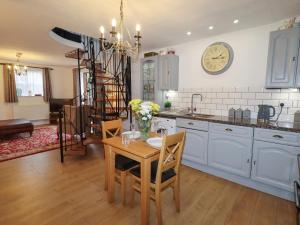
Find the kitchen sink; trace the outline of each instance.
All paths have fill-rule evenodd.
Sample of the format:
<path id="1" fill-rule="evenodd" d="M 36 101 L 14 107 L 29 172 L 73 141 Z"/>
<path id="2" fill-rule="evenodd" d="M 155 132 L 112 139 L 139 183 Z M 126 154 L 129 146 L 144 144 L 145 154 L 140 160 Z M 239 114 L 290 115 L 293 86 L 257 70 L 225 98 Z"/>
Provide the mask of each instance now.
<path id="1" fill-rule="evenodd" d="M 206 114 L 192 113 L 194 114 L 190 113 L 185 114 L 188 116 L 203 118 L 206 118 L 213 117 L 213 115 Z"/>

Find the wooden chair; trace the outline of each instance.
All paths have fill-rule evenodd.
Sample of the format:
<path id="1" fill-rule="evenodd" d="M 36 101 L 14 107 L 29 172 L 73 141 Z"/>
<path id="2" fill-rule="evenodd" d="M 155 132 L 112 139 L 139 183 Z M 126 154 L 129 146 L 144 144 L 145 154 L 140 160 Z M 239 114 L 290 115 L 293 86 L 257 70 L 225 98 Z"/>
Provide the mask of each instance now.
<path id="1" fill-rule="evenodd" d="M 158 224 L 162 225 L 161 200 L 161 192 L 170 186 L 173 190 L 173 199 L 174 197 L 177 212 L 181 211 L 180 210 L 180 169 L 181 161 L 185 140 L 185 131 L 171 135 L 163 137 L 163 142 L 159 158 L 159 160 L 153 161 L 151 165 L 151 186 L 150 198 L 156 202 Z M 140 166 L 130 170 L 131 183 L 130 204 L 133 208 L 134 200 L 134 195 L 135 191 L 140 192 L 141 181 L 140 178 Z"/>
<path id="2" fill-rule="evenodd" d="M 121 189 L 121 201 L 124 206 L 126 202 L 125 194 L 126 188 L 126 175 L 128 174 L 129 170 L 138 165 L 139 165 L 139 163 L 135 161 L 124 156 L 120 155 L 117 154 L 115 158 L 115 175 L 114 173 L 117 182 L 120 183 Z M 102 121 L 102 133 L 103 139 L 104 139 L 120 135 L 123 131 L 123 124 L 121 119 L 117 119 L 119 120 L 106 121 Z M 105 190 L 107 190 L 108 184 L 108 165 L 106 161 L 105 182 Z M 105 155 L 107 155 L 107 146 L 104 145 Z"/>

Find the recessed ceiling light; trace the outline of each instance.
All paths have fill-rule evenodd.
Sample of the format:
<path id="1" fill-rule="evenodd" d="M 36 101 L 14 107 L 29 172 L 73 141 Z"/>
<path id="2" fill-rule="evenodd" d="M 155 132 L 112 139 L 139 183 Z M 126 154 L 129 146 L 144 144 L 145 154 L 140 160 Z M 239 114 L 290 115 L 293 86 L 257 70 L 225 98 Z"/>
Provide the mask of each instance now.
<path id="1" fill-rule="evenodd" d="M 214 28 L 214 26 L 209 26 L 208 28 L 209 30 L 213 30 Z"/>
<path id="2" fill-rule="evenodd" d="M 189 36 L 193 33 L 190 31 L 189 31 L 185 34 Z"/>
<path id="3" fill-rule="evenodd" d="M 239 23 L 239 21 L 240 20 L 236 19 L 232 22 L 235 24 Z"/>

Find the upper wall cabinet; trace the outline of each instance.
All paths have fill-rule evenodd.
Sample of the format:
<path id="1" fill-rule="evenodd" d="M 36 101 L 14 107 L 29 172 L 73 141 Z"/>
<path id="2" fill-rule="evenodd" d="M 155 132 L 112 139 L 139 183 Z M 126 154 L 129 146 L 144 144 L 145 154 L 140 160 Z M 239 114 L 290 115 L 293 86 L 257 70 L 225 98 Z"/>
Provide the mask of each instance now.
<path id="1" fill-rule="evenodd" d="M 151 57 L 145 58 L 141 60 L 141 75 L 142 95 L 142 99 L 148 101 L 159 101 L 158 90 L 158 65 L 159 67 L 158 60 L 158 56 L 155 56 Z"/>
<path id="2" fill-rule="evenodd" d="M 169 54 L 167 55 L 159 56 L 159 89 L 162 90 L 178 90 L 178 84 L 179 76 L 178 78 L 179 72 L 179 57 L 176 55 Z"/>
<path id="3" fill-rule="evenodd" d="M 289 88 L 300 87 L 300 78 L 299 69 L 297 72 L 297 68 L 299 60 L 299 52 L 300 32 L 300 28 L 299 27 L 295 28 L 291 28 L 284 30 L 275 31 L 270 33 L 269 49 L 268 53 L 267 70 L 266 84 L 266 88 Z M 298 72 L 298 77 L 296 76 Z"/>

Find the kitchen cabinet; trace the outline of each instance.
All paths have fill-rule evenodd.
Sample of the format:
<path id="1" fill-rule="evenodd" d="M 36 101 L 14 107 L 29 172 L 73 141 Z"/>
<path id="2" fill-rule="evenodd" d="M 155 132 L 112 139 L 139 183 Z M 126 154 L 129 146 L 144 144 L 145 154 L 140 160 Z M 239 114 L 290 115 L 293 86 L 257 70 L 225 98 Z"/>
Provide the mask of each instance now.
<path id="1" fill-rule="evenodd" d="M 298 180 L 297 157 L 297 153 L 300 153 L 299 147 L 284 145 L 276 143 L 272 143 L 261 141 L 255 140 L 253 148 L 253 164 L 251 178 L 254 180 L 267 184 L 289 191 L 293 192 L 293 184 L 294 180 Z"/>
<path id="2" fill-rule="evenodd" d="M 158 128 L 159 129 L 162 128 L 167 129 L 167 133 L 168 135 L 175 134 L 176 132 L 176 121 L 177 120 L 173 119 L 158 117 L 154 117 L 152 121 L 152 132 L 156 132 Z"/>
<path id="3" fill-rule="evenodd" d="M 158 75 L 158 56 L 154 56 L 152 57 L 148 57 L 141 60 L 141 71 L 142 99 L 147 101 L 156 101 L 157 99 L 157 95 Z"/>
<path id="4" fill-rule="evenodd" d="M 252 128 L 244 127 L 221 125 L 223 124 L 210 124 L 209 131 L 208 158 L 208 165 L 215 168 L 234 174 L 245 177 L 250 177 L 251 165 L 253 134 Z M 234 133 L 238 133 L 239 129 L 241 131 L 239 137 Z M 246 132 L 242 132 L 243 129 Z"/>
<path id="5" fill-rule="evenodd" d="M 297 73 L 297 69 L 299 58 L 299 50 L 300 32 L 300 28 L 296 27 L 283 30 L 275 31 L 270 33 L 269 46 L 267 65 L 266 88 L 287 88 L 300 87 L 299 70 Z"/>
<path id="6" fill-rule="evenodd" d="M 179 58 L 177 55 L 169 54 L 167 55 L 159 56 L 159 89 L 162 90 L 173 90 L 177 91 L 178 89 L 178 84 L 179 76 L 178 78 L 179 72 Z"/>
<path id="7" fill-rule="evenodd" d="M 190 129 L 186 129 L 186 137 L 185 146 L 183 154 L 183 158 L 184 160 L 188 160 L 192 162 L 207 165 L 207 157 L 208 137 L 208 132 L 203 131 L 199 131 Z"/>
<path id="8" fill-rule="evenodd" d="M 194 163 L 202 164 L 207 165 L 207 161 L 208 141 L 208 122 L 206 121 L 200 121 L 187 119 L 177 118 L 176 121 L 177 131 L 184 130 L 186 131 L 186 136 L 185 145 L 183 153 L 183 159 Z"/>
<path id="9" fill-rule="evenodd" d="M 298 54 L 298 60 L 297 64 L 296 79 L 296 88 L 300 88 L 300 47 L 299 45 Z"/>

